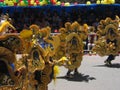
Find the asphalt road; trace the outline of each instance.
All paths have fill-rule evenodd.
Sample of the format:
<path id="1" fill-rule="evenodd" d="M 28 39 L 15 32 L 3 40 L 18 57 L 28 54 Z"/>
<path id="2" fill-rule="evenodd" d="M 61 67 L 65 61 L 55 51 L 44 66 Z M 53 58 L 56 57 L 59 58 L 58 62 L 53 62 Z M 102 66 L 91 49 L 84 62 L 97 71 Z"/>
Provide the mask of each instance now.
<path id="1" fill-rule="evenodd" d="M 120 56 L 117 56 L 113 62 L 112 60 L 113 65 L 110 67 L 109 67 L 105 65 L 104 64 L 104 60 L 108 57 L 101 57 L 96 55 L 95 57 L 95 55 L 89 56 L 90 55 L 85 55 L 83 58 L 82 64 L 79 69 L 79 71 L 80 75 L 78 75 L 73 78 L 69 79 L 64 77 L 67 71 L 67 69 L 63 67 L 60 67 L 60 73 L 58 77 L 57 78 L 56 83 L 54 83 L 54 81 L 51 82 L 48 87 L 48 90 L 120 90 Z"/>

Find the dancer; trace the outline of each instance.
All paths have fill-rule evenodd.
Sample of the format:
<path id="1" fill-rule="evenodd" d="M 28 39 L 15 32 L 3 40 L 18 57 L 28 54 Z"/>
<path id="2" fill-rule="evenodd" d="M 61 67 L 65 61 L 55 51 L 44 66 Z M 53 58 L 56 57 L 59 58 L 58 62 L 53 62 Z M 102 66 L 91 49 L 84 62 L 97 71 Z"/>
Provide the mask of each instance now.
<path id="1" fill-rule="evenodd" d="M 101 20 L 98 26 L 98 30 L 97 32 L 98 38 L 97 43 L 96 41 L 94 48 L 93 46 L 93 51 L 95 51 L 98 55 L 103 56 L 107 56 L 109 57 L 105 60 L 105 64 L 107 65 L 111 65 L 112 64 L 111 62 L 113 59 L 114 61 L 116 54 L 117 56 L 120 49 L 120 45 L 119 47 L 120 41 L 119 42 L 120 37 L 118 28 L 119 26 L 119 21 L 117 19 L 113 20 L 111 18 L 107 17 L 105 20 Z"/>

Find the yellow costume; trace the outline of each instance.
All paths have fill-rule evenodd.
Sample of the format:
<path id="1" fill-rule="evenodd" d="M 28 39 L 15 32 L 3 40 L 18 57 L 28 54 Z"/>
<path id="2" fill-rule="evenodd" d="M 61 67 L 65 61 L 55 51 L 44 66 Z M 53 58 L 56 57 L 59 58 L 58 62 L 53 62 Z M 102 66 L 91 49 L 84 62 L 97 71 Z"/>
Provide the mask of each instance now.
<path id="1" fill-rule="evenodd" d="M 7 15 L 3 15 L 5 16 L 1 18 L 4 20 L 1 20 L 0 25 L 0 35 L 3 35 L 9 32 L 8 29 L 8 27 L 13 28 L 11 29 L 15 30 L 15 27 L 11 24 L 9 20 L 9 16 Z"/>
<path id="2" fill-rule="evenodd" d="M 47 37 L 48 37 L 50 28 L 49 27 L 43 28 L 41 31 L 37 25 L 31 25 L 30 28 L 30 30 L 24 30 L 20 32 L 20 37 L 22 37 L 24 44 L 24 50 L 23 55 L 26 55 L 22 58 L 26 60 L 23 61 L 26 62 L 26 66 L 28 70 L 27 73 L 26 78 L 28 82 L 26 86 L 24 87 L 28 90 L 28 89 L 31 90 L 35 90 L 37 88 L 41 90 L 47 90 L 48 85 L 51 81 L 53 79 L 54 73 L 53 74 L 54 65 L 52 61 L 50 61 L 49 50 L 47 49 L 42 48 L 38 42 L 39 42 L 39 38 L 43 38 L 44 41 Z"/>
<path id="3" fill-rule="evenodd" d="M 22 83 L 22 75 L 19 74 L 23 72 L 24 71 L 19 71 L 20 69 L 18 71 L 18 68 L 16 68 L 16 61 L 17 63 L 16 55 L 17 51 L 21 51 L 22 49 L 22 41 L 20 37 L 16 35 L 12 34 L 7 35 L 1 36 L 0 37 L 0 75 L 1 73 L 0 78 L 0 88 L 4 89 L 5 87 L 8 90 L 12 88 L 13 89 L 17 88 L 21 88 L 20 83 L 21 81 Z M 20 73 L 16 74 L 16 72 L 17 71 Z M 19 81 L 18 79 L 19 77 Z"/>
<path id="4" fill-rule="evenodd" d="M 77 69 L 80 65 L 82 60 L 83 50 L 83 44 L 82 42 L 85 38 L 86 40 L 87 35 L 87 31 L 88 27 L 87 24 L 85 24 L 82 26 L 79 25 L 78 22 L 75 22 L 71 24 L 70 22 L 66 22 L 65 24 L 65 28 L 60 28 L 59 31 L 60 33 L 54 36 L 50 36 L 49 34 L 49 38 L 46 38 L 45 41 L 53 45 L 53 50 L 50 51 L 52 52 L 51 57 L 56 60 L 57 60 L 57 64 L 59 65 L 63 65 L 71 71 L 75 70 L 75 68 L 77 73 Z M 67 57 L 68 58 L 63 58 L 63 57 Z"/>
<path id="5" fill-rule="evenodd" d="M 76 22 L 74 22 L 70 25 L 71 24 L 65 24 L 70 26 L 68 27 L 72 27 L 68 30 L 67 28 L 67 33 L 68 33 L 65 39 L 66 39 L 66 45 L 65 49 L 66 51 L 66 55 L 68 59 L 65 65 L 63 65 L 67 68 L 68 68 L 67 76 L 69 76 L 72 70 L 73 71 L 74 71 L 75 74 L 78 74 L 78 70 L 76 70 L 80 67 L 82 59 L 83 53 L 83 40 L 86 39 L 87 35 L 87 31 L 88 27 L 87 29 L 87 24 L 85 24 L 82 26 L 80 26 L 78 22 L 74 21 Z"/>
<path id="6" fill-rule="evenodd" d="M 104 19 L 106 20 L 101 20 L 99 26 L 98 24 L 98 29 L 97 34 L 99 38 L 98 37 L 98 41 L 96 41 L 94 48 L 93 46 L 93 51 L 97 53 L 98 55 L 102 56 L 106 56 L 106 55 L 111 57 L 113 58 L 109 58 L 104 62 L 107 64 L 111 64 L 111 60 L 114 59 L 114 56 L 117 55 L 120 49 L 120 45 L 119 47 L 120 41 L 119 42 L 120 36 L 118 28 L 119 26 L 119 21 L 117 19 L 113 20 L 112 19 L 108 17 L 109 18 Z"/>

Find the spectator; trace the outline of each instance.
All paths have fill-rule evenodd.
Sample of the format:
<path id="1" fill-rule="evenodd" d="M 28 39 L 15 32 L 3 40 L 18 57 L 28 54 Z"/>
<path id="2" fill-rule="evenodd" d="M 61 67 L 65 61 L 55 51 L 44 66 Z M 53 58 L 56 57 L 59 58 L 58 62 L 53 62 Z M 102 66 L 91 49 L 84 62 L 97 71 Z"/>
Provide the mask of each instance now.
<path id="1" fill-rule="evenodd" d="M 56 10 L 51 8 L 47 8 L 43 6 L 42 8 L 24 8 L 23 10 L 15 9 L 13 13 L 10 12 L 10 10 L 7 10 L 8 13 L 10 13 L 10 17 L 12 18 L 13 22 L 13 26 L 15 26 L 15 27 L 18 31 L 19 33 L 23 28 L 27 27 L 25 25 L 29 26 L 33 24 L 36 24 L 40 26 L 41 28 L 46 26 L 50 26 L 53 33 L 56 28 L 57 30 L 61 27 L 64 27 L 64 25 L 67 21 L 72 22 L 77 21 L 81 24 L 87 23 L 88 25 L 92 25 L 96 28 L 99 21 L 99 20 L 104 19 L 107 17 L 112 17 L 114 19 L 116 14 L 117 15 L 120 17 L 119 7 L 115 6 L 117 7 L 106 6 L 106 8 L 105 9 L 101 9 L 101 7 L 97 7 L 97 5 L 95 8 L 93 7 L 88 8 L 87 6 L 78 8 L 77 6 L 72 8 L 70 6 L 70 10 L 68 9 L 69 7 L 66 8 L 60 7 L 59 6 L 60 10 Z M 80 2 L 84 2 L 88 0 L 80 0 Z M 1 14 L 3 13 L 0 8 L 0 12 Z M 35 13 L 30 13 L 33 12 Z M 92 0 L 94 1 L 96 0 Z M 114 12 L 111 12 L 112 11 Z"/>

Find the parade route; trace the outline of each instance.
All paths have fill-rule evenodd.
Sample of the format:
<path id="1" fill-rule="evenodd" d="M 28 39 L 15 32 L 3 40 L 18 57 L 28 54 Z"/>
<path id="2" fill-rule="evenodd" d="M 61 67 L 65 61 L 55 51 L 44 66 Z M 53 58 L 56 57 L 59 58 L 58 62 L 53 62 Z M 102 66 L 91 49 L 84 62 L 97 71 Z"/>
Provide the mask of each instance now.
<path id="1" fill-rule="evenodd" d="M 96 55 L 88 56 L 90 55 L 85 55 L 84 57 L 83 55 L 83 60 L 80 68 L 79 69 L 80 74 L 76 76 L 73 78 L 69 79 L 64 77 L 67 71 L 67 69 L 63 67 L 60 67 L 60 73 L 58 77 L 57 78 L 56 83 L 54 83 L 54 81 L 51 82 L 48 87 L 48 90 L 120 90 L 120 56 L 116 56 L 115 60 L 111 62 L 114 64 L 110 67 L 109 67 L 105 65 L 104 64 L 104 60 L 108 57 L 104 56 L 106 57 L 101 57 Z"/>

